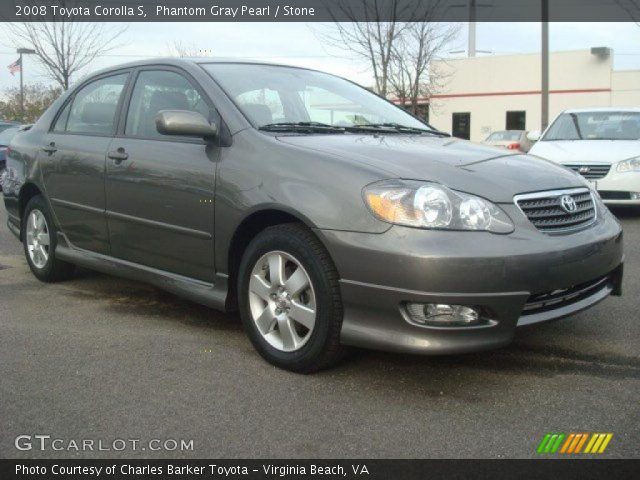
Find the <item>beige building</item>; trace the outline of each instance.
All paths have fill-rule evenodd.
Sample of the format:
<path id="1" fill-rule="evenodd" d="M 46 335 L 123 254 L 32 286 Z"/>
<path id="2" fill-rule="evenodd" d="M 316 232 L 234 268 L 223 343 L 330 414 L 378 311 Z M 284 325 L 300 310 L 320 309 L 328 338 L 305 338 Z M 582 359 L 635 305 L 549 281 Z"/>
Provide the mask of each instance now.
<path id="1" fill-rule="evenodd" d="M 541 59 L 539 53 L 501 56 L 487 56 L 439 61 L 433 67 L 445 75 L 444 88 L 431 99 L 429 107 L 429 122 L 436 128 L 473 141 L 482 141 L 493 131 L 508 129 L 520 129 L 533 130 L 541 128 Z M 640 106 L 640 70 L 628 71 L 613 71 L 613 50 L 601 49 L 560 52 L 550 54 L 550 121 L 564 109 L 571 108 L 613 106 Z"/>

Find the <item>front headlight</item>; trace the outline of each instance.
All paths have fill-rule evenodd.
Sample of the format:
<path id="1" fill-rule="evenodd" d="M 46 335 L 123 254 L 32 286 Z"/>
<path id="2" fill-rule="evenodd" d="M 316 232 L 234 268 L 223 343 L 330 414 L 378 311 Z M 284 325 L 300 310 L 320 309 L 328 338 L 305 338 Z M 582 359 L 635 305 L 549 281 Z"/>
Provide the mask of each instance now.
<path id="1" fill-rule="evenodd" d="M 373 214 L 381 220 L 389 223 L 421 228 L 482 231 L 488 231 L 496 233 L 511 233 L 514 229 L 512 221 L 498 206 L 483 198 L 452 190 L 438 183 L 398 180 L 388 180 L 367 186 L 364 190 L 365 202 Z"/>
<path id="2" fill-rule="evenodd" d="M 640 172 L 640 157 L 636 157 L 626 160 L 622 161 L 617 164 L 617 171 L 621 173 L 628 172 Z"/>

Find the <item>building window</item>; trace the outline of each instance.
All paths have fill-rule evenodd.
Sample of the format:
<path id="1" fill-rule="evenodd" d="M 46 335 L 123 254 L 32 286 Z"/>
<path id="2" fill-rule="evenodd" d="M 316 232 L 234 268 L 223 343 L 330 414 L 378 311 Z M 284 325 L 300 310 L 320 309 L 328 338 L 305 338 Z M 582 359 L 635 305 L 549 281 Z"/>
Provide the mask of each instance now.
<path id="1" fill-rule="evenodd" d="M 452 113 L 452 135 L 455 137 L 468 140 L 470 139 L 470 118 L 471 114 L 467 112 L 465 113 Z"/>
<path id="2" fill-rule="evenodd" d="M 506 114 L 506 130 L 525 130 L 526 120 L 526 111 L 507 111 Z"/>

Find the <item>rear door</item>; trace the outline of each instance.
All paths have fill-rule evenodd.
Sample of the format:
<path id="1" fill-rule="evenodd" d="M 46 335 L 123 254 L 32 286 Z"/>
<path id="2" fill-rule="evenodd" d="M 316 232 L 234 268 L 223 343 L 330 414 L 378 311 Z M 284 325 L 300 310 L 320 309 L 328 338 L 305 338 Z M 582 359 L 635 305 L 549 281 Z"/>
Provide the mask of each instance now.
<path id="1" fill-rule="evenodd" d="M 105 155 L 115 132 L 116 120 L 130 72 L 125 71 L 90 80 L 78 89 L 68 100 L 58 114 L 41 147 L 39 155 L 44 184 L 60 228 L 75 247 L 105 254 L 109 253 L 108 235 L 105 214 Z"/>
<path id="2" fill-rule="evenodd" d="M 196 138 L 165 136 L 156 131 L 155 116 L 160 110 L 188 110 L 198 112 L 220 125 L 215 109 L 194 80 L 180 70 L 169 67 L 140 68 L 128 98 L 128 109 L 123 111 L 118 136 L 111 142 L 107 156 L 106 205 L 112 255 L 118 258 L 184 276 L 210 282 L 214 279 L 214 250 L 213 243 L 214 221 L 214 194 L 216 163 L 219 153 L 218 146 Z"/>

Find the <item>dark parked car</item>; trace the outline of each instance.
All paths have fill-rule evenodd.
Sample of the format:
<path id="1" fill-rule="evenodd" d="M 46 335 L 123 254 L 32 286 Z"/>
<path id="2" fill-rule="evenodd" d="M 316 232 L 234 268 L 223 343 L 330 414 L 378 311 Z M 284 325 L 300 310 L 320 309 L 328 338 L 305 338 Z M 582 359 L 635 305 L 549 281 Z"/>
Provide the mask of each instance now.
<path id="1" fill-rule="evenodd" d="M 2 191 L 2 181 L 6 166 L 6 153 L 10 142 L 16 134 L 29 129 L 32 125 L 6 124 L 7 128 L 2 129 L 3 123 L 0 123 L 0 191 Z"/>
<path id="2" fill-rule="evenodd" d="M 30 131 L 14 137 L 8 161 L 9 177 L 5 199 L 10 229 L 22 240 L 29 265 L 38 279 L 52 282 L 70 277 L 75 264 L 145 281 L 223 311 L 238 309 L 247 333 L 257 350 L 274 365 L 301 372 L 312 372 L 338 361 L 347 345 L 414 353 L 450 354 L 504 346 L 511 341 L 517 327 L 570 315 L 620 292 L 623 255 L 621 227 L 582 177 L 550 162 L 450 138 L 383 99 L 346 80 L 312 70 L 264 64 L 171 59 L 128 64 L 93 75 L 59 98 Z"/>
<path id="3" fill-rule="evenodd" d="M 0 132 L 1 132 L 11 127 L 13 127 L 19 125 L 18 123 L 14 122 L 4 121 L 0 121 Z"/>

